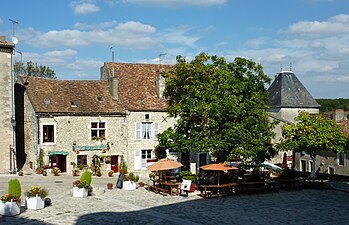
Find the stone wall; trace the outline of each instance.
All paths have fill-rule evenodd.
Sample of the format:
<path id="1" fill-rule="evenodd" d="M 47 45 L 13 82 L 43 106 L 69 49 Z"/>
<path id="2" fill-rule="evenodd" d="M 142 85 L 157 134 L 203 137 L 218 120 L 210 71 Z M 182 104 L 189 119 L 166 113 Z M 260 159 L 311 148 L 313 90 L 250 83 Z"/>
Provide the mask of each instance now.
<path id="1" fill-rule="evenodd" d="M 11 50 L 10 53 L 7 49 L 3 49 L 0 45 L 0 103 L 1 107 L 0 112 L 0 121 L 1 125 L 0 134 L 0 173 L 8 173 L 10 170 L 10 146 L 13 145 L 13 131 L 11 122 L 12 110 L 11 106 L 12 100 L 11 72 Z M 17 166 L 13 166 L 14 162 L 12 159 L 12 169 Z"/>

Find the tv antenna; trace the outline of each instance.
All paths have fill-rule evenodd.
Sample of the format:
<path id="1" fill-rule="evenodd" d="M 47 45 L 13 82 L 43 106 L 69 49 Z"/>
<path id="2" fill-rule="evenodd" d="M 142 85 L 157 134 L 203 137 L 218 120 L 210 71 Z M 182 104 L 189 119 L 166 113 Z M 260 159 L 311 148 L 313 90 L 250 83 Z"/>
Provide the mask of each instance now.
<path id="1" fill-rule="evenodd" d="M 8 20 L 11 21 L 13 25 L 13 31 L 12 42 L 14 45 L 18 44 L 18 40 L 15 34 L 15 24 L 18 24 L 18 22 L 14 20 L 10 19 Z"/>
<path id="2" fill-rule="evenodd" d="M 160 54 L 159 55 L 159 64 L 161 67 L 162 60 L 162 56 L 165 56 L 166 54 L 167 53 L 162 53 Z"/>

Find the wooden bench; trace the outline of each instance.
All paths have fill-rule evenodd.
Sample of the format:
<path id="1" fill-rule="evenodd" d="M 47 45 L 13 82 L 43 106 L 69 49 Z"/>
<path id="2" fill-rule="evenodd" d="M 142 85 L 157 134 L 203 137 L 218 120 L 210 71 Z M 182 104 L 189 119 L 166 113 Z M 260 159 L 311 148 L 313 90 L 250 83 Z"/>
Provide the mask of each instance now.
<path id="1" fill-rule="evenodd" d="M 148 186 L 148 191 L 153 191 L 153 192 L 162 194 L 163 196 L 167 196 L 169 193 L 170 195 L 169 190 L 156 186 L 150 186 L 152 185 Z"/>

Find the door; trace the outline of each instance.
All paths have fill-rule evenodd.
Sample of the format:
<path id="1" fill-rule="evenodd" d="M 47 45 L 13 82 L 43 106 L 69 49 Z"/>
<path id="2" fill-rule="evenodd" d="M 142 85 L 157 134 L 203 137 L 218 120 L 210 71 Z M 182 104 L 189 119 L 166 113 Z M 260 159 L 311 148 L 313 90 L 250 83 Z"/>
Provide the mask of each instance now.
<path id="1" fill-rule="evenodd" d="M 49 156 L 50 166 L 52 168 L 57 167 L 59 168 L 61 172 L 66 172 L 66 155 L 60 154 L 55 154 L 57 155 L 53 155 Z"/>
<path id="2" fill-rule="evenodd" d="M 114 155 L 112 156 L 111 157 L 111 170 L 115 171 L 113 172 L 118 172 L 118 155 Z"/>

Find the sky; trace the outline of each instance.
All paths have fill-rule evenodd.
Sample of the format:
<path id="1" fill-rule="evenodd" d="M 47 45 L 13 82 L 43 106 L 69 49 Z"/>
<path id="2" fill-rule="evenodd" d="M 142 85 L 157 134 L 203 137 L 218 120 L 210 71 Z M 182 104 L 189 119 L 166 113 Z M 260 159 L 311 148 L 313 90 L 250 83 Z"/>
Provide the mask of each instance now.
<path id="1" fill-rule="evenodd" d="M 238 56 L 250 59 L 262 65 L 265 73 L 272 79 L 282 70 L 292 70 L 314 98 L 349 98 L 349 0 L 79 0 L 75 1 L 65 0 L 48 1 L 44 0 L 12 0 L 1 2 L 0 15 L 0 36 L 6 36 L 9 42 L 14 34 L 19 41 L 16 47 L 15 60 L 25 62 L 31 61 L 40 65 L 46 65 L 55 71 L 58 79 L 79 80 L 98 80 L 103 62 L 112 62 L 112 51 L 115 56 L 115 62 L 176 64 L 176 55 L 181 55 L 189 61 L 202 52 L 223 57 L 230 63 Z"/>

